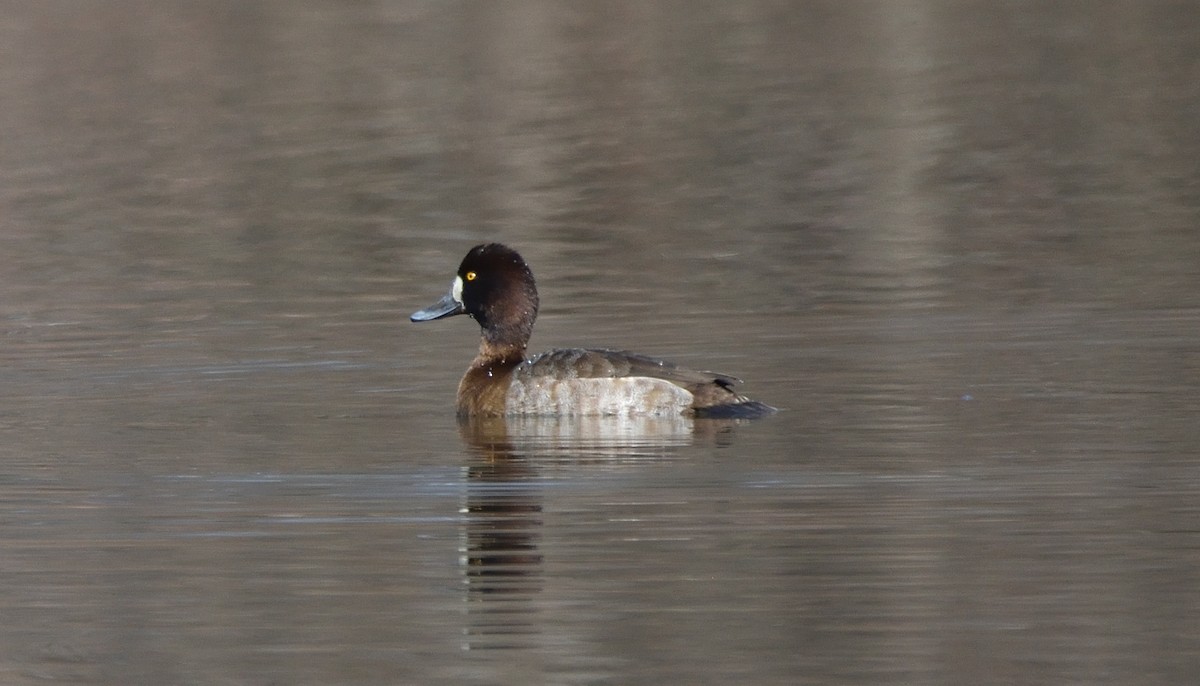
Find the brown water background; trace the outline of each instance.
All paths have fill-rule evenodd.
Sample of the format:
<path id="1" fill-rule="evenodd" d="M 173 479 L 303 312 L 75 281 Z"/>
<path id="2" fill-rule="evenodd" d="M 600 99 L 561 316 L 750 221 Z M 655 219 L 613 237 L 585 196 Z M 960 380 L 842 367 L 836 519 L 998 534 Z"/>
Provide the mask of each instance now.
<path id="1" fill-rule="evenodd" d="M 1200 11 L 1194 3 L 882 2 L 507 3 L 43 1 L 6 6 L 0 41 L 0 684 L 1194 684 L 1200 667 Z M 746 393 L 784 409 L 769 420 L 738 426 L 542 421 L 460 428 L 453 418 L 453 388 L 476 346 L 477 327 L 464 318 L 417 326 L 405 317 L 442 294 L 467 248 L 493 239 L 518 247 L 538 275 L 544 305 L 532 348 L 583 345 L 629 348 L 746 378 Z"/>

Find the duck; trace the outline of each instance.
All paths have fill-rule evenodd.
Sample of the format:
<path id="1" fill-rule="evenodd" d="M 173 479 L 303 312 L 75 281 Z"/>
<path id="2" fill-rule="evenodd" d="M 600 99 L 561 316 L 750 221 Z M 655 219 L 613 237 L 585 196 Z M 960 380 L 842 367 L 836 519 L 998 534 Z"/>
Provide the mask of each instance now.
<path id="1" fill-rule="evenodd" d="M 427 322 L 465 314 L 477 322 L 481 330 L 480 349 L 459 383 L 456 398 L 457 415 L 462 418 L 526 415 L 561 416 L 656 416 L 683 415 L 697 418 L 754 419 L 774 413 L 776 408 L 752 400 L 734 390 L 740 380 L 729 375 L 688 369 L 654 357 L 622 350 L 591 348 L 554 349 L 527 359 L 526 353 L 539 307 L 539 296 L 532 270 L 517 251 L 498 242 L 474 246 L 461 261 L 448 293 L 435 303 L 410 315 L 411 322 Z"/>

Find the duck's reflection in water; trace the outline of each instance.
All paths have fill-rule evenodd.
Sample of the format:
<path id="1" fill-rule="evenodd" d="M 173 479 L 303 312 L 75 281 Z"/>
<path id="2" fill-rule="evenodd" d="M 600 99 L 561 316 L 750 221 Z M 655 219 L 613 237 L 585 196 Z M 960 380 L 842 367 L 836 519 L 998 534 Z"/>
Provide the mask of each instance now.
<path id="1" fill-rule="evenodd" d="M 534 597 L 542 588 L 542 556 L 539 549 L 542 508 L 541 493 L 529 462 L 516 454 L 497 427 L 476 426 L 473 432 L 463 425 L 464 436 L 471 442 L 472 454 L 468 464 L 463 555 L 468 601 L 467 647 L 473 649 L 523 647 L 536 643 L 536 625 L 533 620 Z"/>
<path id="2" fill-rule="evenodd" d="M 645 418 L 617 417 L 514 417 L 462 419 L 459 431 L 469 448 L 462 558 L 464 563 L 468 614 L 466 647 L 472 650 L 529 647 L 541 644 L 538 616 L 538 597 L 545 583 L 541 542 L 543 523 L 544 486 L 547 478 L 561 478 L 575 468 L 589 470 L 579 478 L 586 478 L 598 465 L 613 466 L 667 459 L 679 448 L 695 441 L 718 440 L 727 435 L 733 424 L 679 417 Z"/>

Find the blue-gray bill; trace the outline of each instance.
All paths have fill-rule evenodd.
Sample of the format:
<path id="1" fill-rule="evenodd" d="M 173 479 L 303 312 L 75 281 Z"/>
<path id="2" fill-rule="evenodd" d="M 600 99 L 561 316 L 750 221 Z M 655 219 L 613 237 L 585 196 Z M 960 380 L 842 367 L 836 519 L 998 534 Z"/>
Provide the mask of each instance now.
<path id="1" fill-rule="evenodd" d="M 464 313 L 465 311 L 462 303 L 458 301 L 454 298 L 452 293 L 448 293 L 436 303 L 428 307 L 413 313 L 410 317 L 410 321 L 417 322 L 430 321 Z"/>

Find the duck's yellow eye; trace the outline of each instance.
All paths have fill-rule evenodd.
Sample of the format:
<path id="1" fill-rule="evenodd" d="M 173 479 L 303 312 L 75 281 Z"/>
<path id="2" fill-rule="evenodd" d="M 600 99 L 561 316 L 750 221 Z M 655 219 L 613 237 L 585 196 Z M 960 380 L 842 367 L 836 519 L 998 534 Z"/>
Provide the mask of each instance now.
<path id="1" fill-rule="evenodd" d="M 468 281 L 473 281 L 477 278 L 477 274 L 473 271 L 466 272 L 465 279 Z"/>

